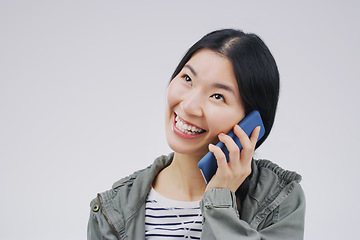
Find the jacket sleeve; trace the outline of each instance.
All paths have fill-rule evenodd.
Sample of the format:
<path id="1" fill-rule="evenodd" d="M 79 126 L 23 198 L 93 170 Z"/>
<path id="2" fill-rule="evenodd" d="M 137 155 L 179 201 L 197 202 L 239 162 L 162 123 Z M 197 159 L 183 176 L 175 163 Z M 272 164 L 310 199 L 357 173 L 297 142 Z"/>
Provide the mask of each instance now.
<path id="1" fill-rule="evenodd" d="M 281 239 L 294 240 L 298 240 L 303 239 L 304 227 L 305 205 L 305 197 L 300 185 L 296 183 L 294 188 L 281 203 L 271 212 L 267 212 L 267 215 L 262 222 L 267 222 L 267 224 L 262 224 L 255 227 L 245 221 L 240 219 L 236 204 L 236 198 L 235 193 L 227 189 L 212 189 L 205 192 L 204 197 L 201 202 L 201 208 L 203 216 L 203 229 L 201 239 L 225 239 L 268 240 L 277 240 Z M 256 218 L 261 216 L 254 216 L 254 222 Z"/>
<path id="2" fill-rule="evenodd" d="M 100 205 L 97 198 L 91 201 L 90 207 L 91 207 L 87 230 L 87 239 L 90 240 L 117 240 L 118 238 L 114 234 L 110 226 L 102 212 Z"/>

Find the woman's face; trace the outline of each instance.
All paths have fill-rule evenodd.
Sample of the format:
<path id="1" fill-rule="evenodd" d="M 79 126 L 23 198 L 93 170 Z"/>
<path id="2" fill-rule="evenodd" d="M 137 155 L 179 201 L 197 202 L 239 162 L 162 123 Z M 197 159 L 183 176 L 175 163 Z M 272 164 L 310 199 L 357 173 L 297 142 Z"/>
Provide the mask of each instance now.
<path id="1" fill-rule="evenodd" d="M 201 157 L 207 153 L 209 143 L 215 143 L 218 141 L 217 136 L 220 132 L 227 133 L 245 116 L 245 112 L 240 97 L 236 80 L 231 62 L 226 58 L 208 49 L 203 49 L 196 53 L 192 57 L 185 65 L 181 71 L 171 82 L 167 90 L 167 103 L 165 119 L 167 141 L 170 147 L 177 153 L 194 155 Z"/>

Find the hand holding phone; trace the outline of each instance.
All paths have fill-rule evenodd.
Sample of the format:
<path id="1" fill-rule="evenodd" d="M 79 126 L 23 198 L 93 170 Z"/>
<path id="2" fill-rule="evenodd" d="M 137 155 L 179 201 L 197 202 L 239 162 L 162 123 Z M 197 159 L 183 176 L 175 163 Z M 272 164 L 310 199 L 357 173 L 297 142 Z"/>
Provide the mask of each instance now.
<path id="1" fill-rule="evenodd" d="M 249 137 L 254 129 L 258 126 L 260 126 L 260 131 L 259 136 L 257 140 L 258 141 L 263 137 L 265 133 L 265 129 L 259 112 L 255 110 L 246 115 L 244 119 L 240 121 L 238 125 L 240 126 Z M 216 172 L 217 168 L 217 160 L 212 152 L 209 152 L 199 161 L 198 166 L 202 173 L 207 185 L 211 179 Z M 235 142 L 238 146 L 241 152 L 242 146 L 239 139 L 233 131 L 232 129 L 228 134 Z M 216 146 L 220 147 L 224 153 L 228 163 L 229 161 L 229 152 L 224 143 L 220 141 Z"/>

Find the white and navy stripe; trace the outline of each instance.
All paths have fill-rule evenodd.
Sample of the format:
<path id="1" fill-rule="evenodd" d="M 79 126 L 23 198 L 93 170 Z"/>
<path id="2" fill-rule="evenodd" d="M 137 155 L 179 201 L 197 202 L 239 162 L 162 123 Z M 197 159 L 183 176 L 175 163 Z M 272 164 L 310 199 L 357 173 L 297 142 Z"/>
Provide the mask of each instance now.
<path id="1" fill-rule="evenodd" d="M 185 202 L 168 199 L 160 195 L 153 189 L 151 189 L 146 203 L 145 222 L 145 238 L 150 240 L 153 239 L 200 239 L 202 228 L 202 218 L 199 201 L 191 202 Z"/>

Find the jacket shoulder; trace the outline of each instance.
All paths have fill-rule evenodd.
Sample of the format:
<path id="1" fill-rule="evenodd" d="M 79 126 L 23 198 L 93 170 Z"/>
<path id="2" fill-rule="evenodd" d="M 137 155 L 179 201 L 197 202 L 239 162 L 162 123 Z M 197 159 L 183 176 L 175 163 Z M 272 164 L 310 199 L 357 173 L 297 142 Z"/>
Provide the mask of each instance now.
<path id="1" fill-rule="evenodd" d="M 267 204 L 278 196 L 285 188 L 289 188 L 293 189 L 295 185 L 299 185 L 302 178 L 299 174 L 294 171 L 285 170 L 276 164 L 268 160 L 262 160 L 255 160 L 251 179 L 250 180 L 249 194 L 253 200 L 255 200 L 260 207 Z"/>
<path id="2" fill-rule="evenodd" d="M 140 175 L 144 172 L 148 171 L 151 167 L 152 165 L 149 166 L 143 169 L 137 171 L 127 176 L 122 178 L 114 183 L 112 186 L 112 190 L 113 190 L 117 191 L 120 188 L 124 186 L 131 186 L 133 183 L 137 178 Z"/>
<path id="3" fill-rule="evenodd" d="M 260 172 L 268 171 L 275 175 L 278 179 L 286 184 L 295 181 L 299 183 L 300 183 L 302 179 L 301 175 L 294 171 L 286 170 L 274 163 L 269 160 L 263 159 L 259 160 L 255 160 L 255 163 L 259 172 L 262 173 Z"/>
<path id="4" fill-rule="evenodd" d="M 295 219 L 301 219 L 305 208 L 305 200 L 304 193 L 301 187 L 300 183 L 302 176 L 294 171 L 285 170 L 269 160 L 255 160 L 249 189 L 248 198 L 245 199 L 243 212 L 243 218 L 250 223 L 250 226 L 255 229 L 261 229 L 272 224 L 273 224 L 286 216 L 290 216 L 294 213 L 299 213 L 299 217 Z"/>
<path id="5" fill-rule="evenodd" d="M 169 161 L 169 157 L 165 155 L 155 158 L 155 161 L 149 166 L 143 169 L 137 171 L 117 181 L 113 184 L 111 189 L 98 194 L 100 197 L 100 201 L 103 202 L 112 201 L 112 199 L 117 198 L 123 202 L 127 200 L 131 202 L 141 196 L 148 193 L 149 189 L 151 186 L 153 180 L 159 171 L 167 165 Z M 133 197 L 135 199 L 127 199 Z"/>

